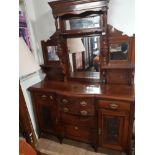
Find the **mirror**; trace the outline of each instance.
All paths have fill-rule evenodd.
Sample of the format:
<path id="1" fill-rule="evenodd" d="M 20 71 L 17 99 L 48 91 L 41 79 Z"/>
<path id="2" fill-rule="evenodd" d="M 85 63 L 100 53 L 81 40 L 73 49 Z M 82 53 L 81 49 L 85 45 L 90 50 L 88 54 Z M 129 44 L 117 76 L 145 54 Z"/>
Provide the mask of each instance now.
<path id="1" fill-rule="evenodd" d="M 48 58 L 49 61 L 59 61 L 59 58 L 57 54 L 57 46 L 47 46 Z"/>
<path id="2" fill-rule="evenodd" d="M 110 44 L 109 51 L 110 51 L 109 54 L 110 52 L 109 58 L 110 56 L 110 60 L 128 60 L 128 52 L 129 46 L 127 42 L 122 42 L 124 43 L 116 43 Z"/>
<path id="3" fill-rule="evenodd" d="M 100 46 L 100 36 L 94 36 L 92 37 L 88 37 L 72 38 L 68 38 L 67 41 L 68 58 L 69 62 L 69 66 L 70 72 L 99 72 L 100 68 L 99 69 L 99 64 Z"/>
<path id="4" fill-rule="evenodd" d="M 100 28 L 101 26 L 100 20 L 100 16 L 98 14 L 97 16 L 93 16 L 84 18 L 74 18 L 67 20 L 65 20 L 65 29 L 68 30 L 82 29 L 95 28 Z"/>

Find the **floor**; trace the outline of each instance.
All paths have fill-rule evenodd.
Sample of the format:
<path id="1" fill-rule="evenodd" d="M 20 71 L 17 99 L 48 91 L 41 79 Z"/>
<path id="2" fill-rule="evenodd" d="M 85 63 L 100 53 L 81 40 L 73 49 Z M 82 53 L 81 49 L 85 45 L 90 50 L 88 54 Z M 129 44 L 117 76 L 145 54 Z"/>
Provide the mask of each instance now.
<path id="1" fill-rule="evenodd" d="M 52 140 L 41 138 L 40 137 L 38 145 L 38 149 L 42 154 L 43 155 L 125 155 L 125 154 L 118 151 L 110 150 L 112 149 L 107 149 L 99 148 L 97 153 L 95 152 L 94 151 L 94 150 L 90 145 L 83 143 L 70 140 L 66 139 L 63 140 L 63 144 L 60 144 L 56 138 L 54 137 L 53 136 Z"/>

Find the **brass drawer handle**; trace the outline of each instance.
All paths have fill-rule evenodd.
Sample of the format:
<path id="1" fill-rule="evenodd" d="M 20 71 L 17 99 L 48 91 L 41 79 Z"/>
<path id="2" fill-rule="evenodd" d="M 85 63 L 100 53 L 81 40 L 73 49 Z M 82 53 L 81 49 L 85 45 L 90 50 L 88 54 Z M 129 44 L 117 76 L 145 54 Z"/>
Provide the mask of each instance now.
<path id="1" fill-rule="evenodd" d="M 81 115 L 85 116 L 89 113 L 85 110 L 81 110 L 83 111 L 80 111 Z"/>
<path id="2" fill-rule="evenodd" d="M 50 99 L 53 100 L 53 96 L 51 95 L 50 94 Z"/>
<path id="3" fill-rule="evenodd" d="M 64 99 L 61 101 L 64 103 L 68 103 L 68 100 Z"/>
<path id="4" fill-rule="evenodd" d="M 87 104 L 87 102 L 85 101 L 81 101 L 80 103 L 82 106 L 86 106 Z"/>
<path id="5" fill-rule="evenodd" d="M 43 95 L 41 96 L 42 100 L 46 100 L 47 96 L 45 95 Z"/>
<path id="6" fill-rule="evenodd" d="M 73 128 L 76 130 L 78 130 L 78 127 L 76 126 Z"/>
<path id="7" fill-rule="evenodd" d="M 109 105 L 110 108 L 115 110 L 116 109 L 118 108 L 118 104 L 112 103 L 110 104 Z"/>
<path id="8" fill-rule="evenodd" d="M 58 124 L 58 120 L 57 117 L 55 121 L 56 123 L 57 124 Z"/>
<path id="9" fill-rule="evenodd" d="M 63 110 L 65 111 L 63 112 L 69 112 L 69 110 L 66 106 Z"/>

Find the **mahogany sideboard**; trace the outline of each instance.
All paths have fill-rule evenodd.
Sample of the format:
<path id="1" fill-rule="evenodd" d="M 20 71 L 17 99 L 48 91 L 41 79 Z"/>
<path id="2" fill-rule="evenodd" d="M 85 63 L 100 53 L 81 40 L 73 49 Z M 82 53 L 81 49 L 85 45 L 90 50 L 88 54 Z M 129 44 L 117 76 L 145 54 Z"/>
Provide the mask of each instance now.
<path id="1" fill-rule="evenodd" d="M 127 153 L 127 155 L 131 154 L 131 143 L 133 123 L 134 109 L 134 90 L 133 86 L 121 85 L 96 84 L 71 81 L 65 82 L 59 82 L 45 80 L 41 82 L 30 87 L 29 90 L 31 94 L 35 116 L 37 124 L 39 136 L 40 138 L 44 134 L 52 134 L 58 137 L 61 143 L 64 138 L 68 138 L 88 143 L 92 145 L 97 152 L 97 147 L 105 147 L 122 151 Z"/>
<path id="2" fill-rule="evenodd" d="M 88 143 L 92 145 L 97 152 L 97 147 L 105 147 L 118 150 L 127 153 L 127 155 L 131 155 L 131 143 L 133 123 L 134 111 L 134 55 L 135 51 L 134 46 L 134 36 L 130 37 L 126 35 L 107 24 L 108 4 L 109 0 L 56 0 L 58 1 L 49 2 L 55 21 L 56 32 L 51 36 L 49 40 L 41 42 L 44 62 L 41 66 L 46 75 L 45 80 L 29 88 L 31 94 L 39 136 L 48 135 L 52 134 L 58 137 L 61 143 L 64 137 Z"/>

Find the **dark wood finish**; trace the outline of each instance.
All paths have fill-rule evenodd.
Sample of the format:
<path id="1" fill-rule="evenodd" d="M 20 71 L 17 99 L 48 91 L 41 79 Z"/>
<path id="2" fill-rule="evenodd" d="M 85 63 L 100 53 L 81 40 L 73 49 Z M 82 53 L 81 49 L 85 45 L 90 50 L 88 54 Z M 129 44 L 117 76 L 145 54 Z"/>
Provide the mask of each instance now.
<path id="1" fill-rule="evenodd" d="M 35 91 L 42 91 L 49 92 L 60 93 L 61 91 L 61 95 L 69 95 L 69 98 L 71 94 L 78 94 L 78 97 L 80 97 L 80 95 L 89 95 L 92 97 L 102 98 L 107 99 L 112 97 L 113 99 L 120 100 L 130 101 L 133 102 L 134 100 L 134 88 L 133 86 L 123 85 L 113 85 L 109 84 L 105 85 L 97 83 L 96 84 L 90 83 L 70 81 L 66 82 L 50 81 L 42 81 L 37 84 L 36 84 L 28 89 L 32 92 Z"/>
<path id="2" fill-rule="evenodd" d="M 102 147 L 107 147 L 115 149 L 122 151 L 125 151 L 127 143 L 128 128 L 129 126 L 128 122 L 129 118 L 129 114 L 125 112 L 121 111 L 122 112 L 117 111 L 107 110 L 102 109 L 104 110 L 99 110 L 99 131 L 100 129 L 99 138 L 99 145 Z"/>
<path id="3" fill-rule="evenodd" d="M 38 122 L 39 132 L 40 134 L 45 132 L 50 133 L 54 133 L 52 134 L 58 135 L 58 132 L 60 132 L 60 125 L 59 118 L 60 116 L 58 112 L 57 102 L 56 98 L 56 94 L 54 93 L 48 93 L 43 91 L 41 92 L 37 92 L 33 94 L 33 99 L 35 102 L 34 108 L 36 112 L 36 117 L 38 121 L 36 122 Z"/>
<path id="4" fill-rule="evenodd" d="M 108 38 L 109 44 L 120 43 L 125 42 L 129 44 L 128 53 L 128 59 L 126 60 L 114 60 L 110 61 L 109 59 L 109 64 L 129 64 L 129 65 L 133 62 L 132 58 L 133 60 L 132 54 L 135 52 L 131 50 L 133 50 L 134 42 L 134 37 L 129 37 L 125 35 L 113 35 L 109 36 L 111 35 L 107 36 L 110 38 Z"/>
<path id="5" fill-rule="evenodd" d="M 46 77 L 44 77 L 48 80 L 63 81 L 64 81 L 64 75 L 63 70 L 59 62 L 57 63 L 56 63 L 52 65 L 41 65 L 41 67 L 43 71 L 46 75 Z"/>
<path id="6" fill-rule="evenodd" d="M 50 7 L 52 8 L 53 14 L 53 15 L 56 20 L 58 19 L 60 20 L 56 21 L 56 27 L 58 21 L 59 25 L 59 30 L 56 32 L 59 33 L 59 39 L 56 40 L 62 40 L 57 42 L 60 48 L 58 48 L 60 55 L 60 60 L 62 63 L 63 72 L 65 77 L 65 80 L 71 80 L 72 76 L 70 73 L 68 60 L 67 47 L 67 43 L 66 39 L 68 38 L 86 36 L 100 36 L 101 40 L 104 38 L 107 38 L 107 32 L 106 34 L 107 28 L 107 18 L 108 2 L 107 0 L 103 1 L 99 0 L 92 0 L 94 1 L 86 0 L 77 0 L 79 1 L 67 0 L 68 1 L 61 0 L 63 1 L 59 1 L 49 2 Z M 69 30 L 65 30 L 65 21 L 71 19 L 78 18 L 82 18 L 89 17 L 94 14 L 100 16 L 100 28 L 79 29 Z M 81 74 L 80 76 L 80 80 L 89 81 L 92 79 L 88 77 L 88 73 L 86 77 L 85 78 L 85 74 Z M 102 46 L 102 43 L 101 45 L 101 55 L 105 55 L 102 53 L 107 50 L 107 46 Z M 77 78 L 75 77 L 77 76 L 73 76 L 73 79 Z M 107 39 L 105 39 L 105 42 L 107 42 Z M 100 79 L 100 74 L 99 77 Z"/>
<path id="7" fill-rule="evenodd" d="M 112 28 L 112 26 L 108 25 L 108 30 L 107 28 L 108 36 L 108 46 L 110 46 L 110 44 L 121 43 L 125 42 L 129 44 L 127 60 L 110 60 L 110 51 L 108 48 L 108 52 L 105 53 L 105 60 L 101 65 L 101 77 L 105 83 L 114 84 L 124 84 L 133 85 L 134 83 L 134 69 L 135 53 L 135 49 L 134 44 L 135 46 L 135 39 L 133 35 L 133 37 L 129 37 L 126 35 L 122 35 L 122 32 Z M 103 41 L 103 45 L 107 43 Z"/>
<path id="8" fill-rule="evenodd" d="M 89 127 L 88 126 L 91 128 L 93 128 L 95 124 L 95 121 L 94 116 L 86 116 L 88 117 L 78 116 L 72 115 L 67 113 L 66 115 L 66 113 L 62 113 L 61 116 L 62 116 L 62 120 L 64 124 L 68 124 L 77 125 Z"/>
<path id="9" fill-rule="evenodd" d="M 89 143 L 95 147 L 99 146 L 106 147 L 119 150 L 124 151 L 128 153 L 130 150 L 130 140 L 129 139 L 132 132 L 132 125 L 133 121 L 130 116 L 133 116 L 133 112 L 132 108 L 134 104 L 134 89 L 132 86 L 122 85 L 105 85 L 99 84 L 91 85 L 90 83 L 70 81 L 70 82 L 43 81 L 29 88 L 33 101 L 34 108 L 37 112 L 37 116 L 36 119 L 39 124 L 39 128 L 40 132 L 46 133 L 51 133 L 59 137 L 64 138 L 64 137 L 73 139 L 84 142 Z M 116 140 L 112 142 L 108 139 L 113 128 L 117 130 L 117 136 Z M 101 133 L 102 130 L 106 132 L 106 134 Z M 117 127 L 115 126 L 115 122 L 118 122 Z M 41 112 L 45 109 L 45 114 Z M 97 140 L 99 137 L 99 145 Z"/>
<path id="10" fill-rule="evenodd" d="M 98 134 L 102 135 L 99 137 L 99 145 L 101 146 L 112 147 L 119 150 L 126 151 L 127 149 L 128 142 L 127 141 L 129 133 L 129 119 L 131 107 L 131 102 L 123 102 L 111 100 L 99 100 L 98 102 L 99 114 L 98 112 L 99 118 L 99 127 L 100 133 Z"/>
<path id="11" fill-rule="evenodd" d="M 55 63 L 59 64 L 59 61 L 54 62 L 56 61 L 49 61 L 48 58 L 48 54 L 47 47 L 50 46 L 58 46 L 58 40 L 59 36 L 58 32 L 55 32 L 50 38 L 49 40 L 45 41 L 41 41 L 42 50 L 43 52 L 44 64 L 47 65 L 54 65 Z"/>
<path id="12" fill-rule="evenodd" d="M 111 100 L 113 101 L 107 100 L 99 100 L 98 102 L 98 106 L 107 110 L 119 110 L 130 111 L 130 103 L 126 102 L 119 101 L 115 101 Z"/>
<path id="13" fill-rule="evenodd" d="M 72 94 L 72 96 L 64 95 L 66 96 L 62 95 L 64 96 L 59 96 L 59 102 L 61 109 L 61 111 L 65 113 L 69 113 L 79 115 L 86 116 L 90 116 L 94 115 L 94 106 L 92 98 L 86 96 L 86 95 L 83 97 L 80 96 L 80 97 L 76 95 L 75 98 Z M 83 113 L 84 111 L 84 115 Z M 86 111 L 86 115 L 85 113 Z"/>
<path id="14" fill-rule="evenodd" d="M 65 81 L 73 78 L 73 80 L 79 80 L 78 76 L 80 76 L 80 80 L 87 81 L 89 82 L 92 78 L 87 76 L 90 74 L 81 73 L 77 75 L 77 73 L 70 73 L 68 57 L 67 50 L 67 43 L 66 39 L 68 38 L 86 36 L 91 36 L 100 35 L 100 45 L 99 68 L 100 73 L 98 81 L 107 83 L 112 84 L 126 84 L 130 85 L 133 84 L 134 72 L 134 41 L 135 41 L 134 37 L 129 37 L 116 29 L 114 29 L 111 25 L 107 25 L 107 19 L 108 1 L 94 0 L 93 1 L 87 0 L 77 0 L 79 1 L 68 0 L 66 1 L 64 0 L 59 1 L 49 2 L 49 4 L 52 9 L 54 18 L 55 17 L 57 30 L 55 34 L 51 37 L 49 41 L 45 42 L 42 42 L 43 51 L 45 63 L 45 65 L 50 64 L 52 69 L 43 68 L 45 72 L 50 78 L 46 77 L 49 79 L 55 79 L 50 77 L 55 73 L 59 73 L 57 75 L 58 79 L 62 79 L 62 73 Z M 65 30 L 65 21 L 76 18 L 82 18 L 89 17 L 93 14 L 100 15 L 101 28 L 76 29 L 72 30 Z M 109 44 L 121 43 L 126 41 L 129 45 L 128 51 L 127 60 L 110 60 Z M 45 46 L 50 45 L 58 45 L 58 53 L 60 60 L 59 65 L 55 62 L 48 61 Z M 109 66 L 113 66 L 113 70 L 108 68 Z M 60 68 L 54 67 L 51 66 L 60 66 Z M 72 65 L 75 67 L 75 63 Z M 116 80 L 115 77 L 119 77 Z M 132 69 L 128 70 L 130 69 L 132 65 Z M 59 24 L 59 29 L 58 27 Z"/>
<path id="15" fill-rule="evenodd" d="M 91 96 L 71 95 L 73 96 L 67 95 L 60 96 L 62 95 L 59 96 L 59 101 L 60 111 L 62 118 L 62 122 L 64 129 L 64 134 L 63 132 L 64 137 L 75 139 L 81 141 L 88 142 L 86 143 L 91 143 L 92 145 L 96 145 L 94 140 L 92 137 L 92 133 L 94 136 L 95 132 L 92 131 L 95 130 L 95 108 L 93 103 L 93 99 Z"/>
<path id="16" fill-rule="evenodd" d="M 54 17 L 63 16 L 67 14 L 80 14 L 84 13 L 88 11 L 90 12 L 97 11 L 106 11 L 107 9 L 107 7 L 108 1 L 94 0 L 75 0 L 77 1 L 71 0 L 60 0 L 62 1 L 49 2 L 50 7 L 51 6 L 53 13 Z"/>
<path id="17" fill-rule="evenodd" d="M 113 26 L 107 25 L 107 20 L 108 0 L 60 0 L 58 1 L 49 2 L 49 4 L 52 9 L 54 18 L 55 18 L 56 32 L 47 42 L 42 42 L 44 61 L 44 65 L 42 65 L 42 69 L 47 75 L 45 80 L 29 88 L 34 106 L 35 115 L 40 137 L 44 134 L 52 134 L 57 136 L 61 142 L 64 137 L 92 144 L 96 151 L 98 146 L 111 148 L 126 152 L 127 155 L 131 155 L 131 147 L 132 129 L 134 110 L 134 64 L 134 36 L 130 37 L 121 34 L 123 33 L 111 27 Z M 67 38 L 84 37 L 88 37 L 90 36 L 99 36 L 100 40 L 100 53 L 94 62 L 98 64 L 99 68 L 98 67 L 99 72 L 78 72 L 76 71 L 71 73 L 69 67 L 69 63 L 67 43 Z M 100 28 L 76 29 L 66 30 L 66 20 L 77 19 L 82 19 L 93 15 L 97 15 L 100 16 Z M 121 43 L 127 42 L 129 46 L 127 58 L 124 60 L 110 60 L 110 44 Z M 57 53 L 61 61 L 48 61 L 47 52 L 47 46 L 51 45 L 57 46 Z M 75 69 L 76 64 L 74 62 L 73 66 Z M 73 63 L 75 59 L 75 56 L 73 56 Z M 52 94 L 52 101 L 50 97 Z"/>
<path id="18" fill-rule="evenodd" d="M 132 83 L 132 77 L 131 77 L 133 70 L 131 69 L 109 69 L 111 70 L 106 70 L 106 83 L 113 84 L 113 83 L 118 84 L 126 84 L 131 85 Z"/>
<path id="19" fill-rule="evenodd" d="M 75 30 L 67 30 L 61 33 L 63 36 L 68 37 L 79 37 L 84 35 L 85 36 L 94 36 L 94 34 L 97 35 L 101 34 L 103 31 L 106 31 L 99 28 L 89 28 L 91 29 L 87 29 Z"/>

